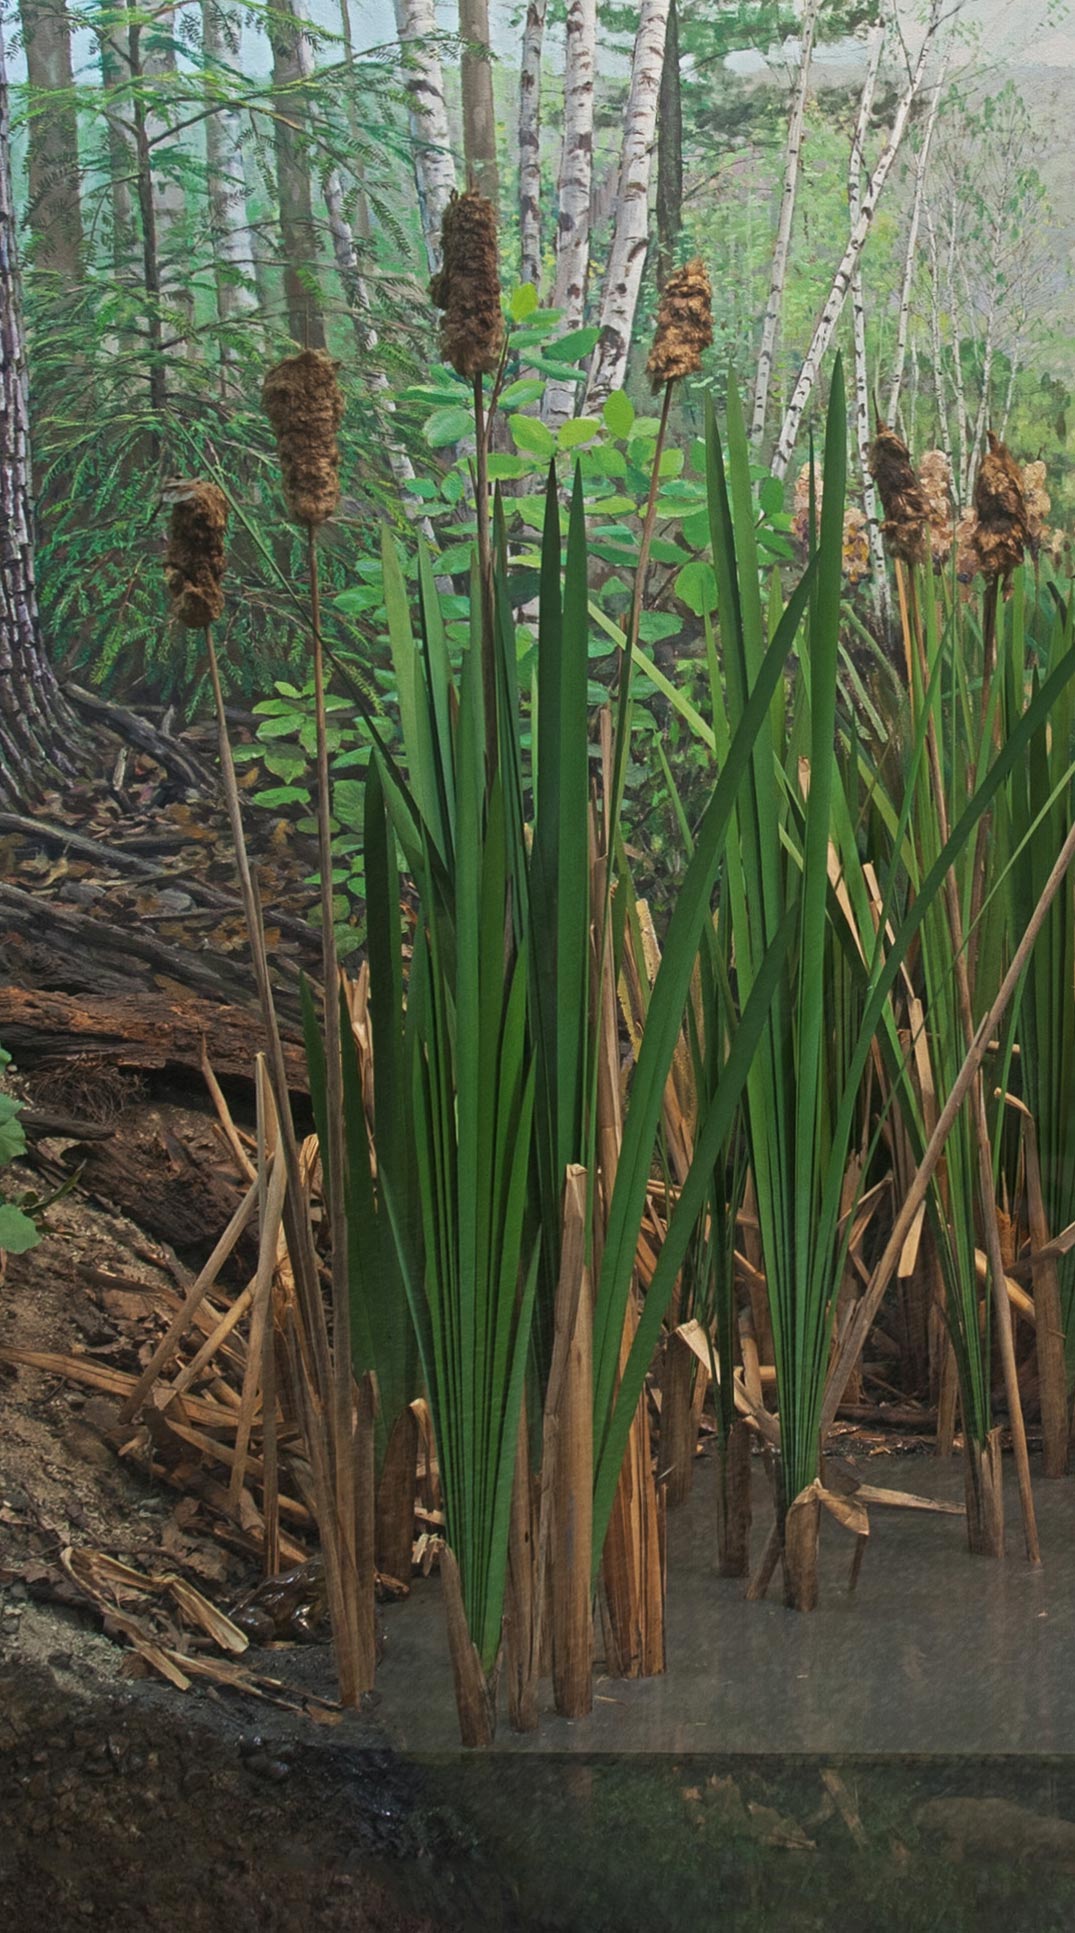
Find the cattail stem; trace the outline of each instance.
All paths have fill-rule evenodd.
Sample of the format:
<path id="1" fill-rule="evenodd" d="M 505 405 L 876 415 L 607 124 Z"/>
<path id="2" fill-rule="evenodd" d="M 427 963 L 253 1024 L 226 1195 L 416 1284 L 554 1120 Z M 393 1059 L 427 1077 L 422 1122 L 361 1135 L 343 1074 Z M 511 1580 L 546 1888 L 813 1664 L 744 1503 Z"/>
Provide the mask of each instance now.
<path id="1" fill-rule="evenodd" d="M 657 439 L 655 444 L 649 487 L 625 640 L 619 667 L 619 699 L 613 767 L 613 792 L 608 817 L 610 826 L 618 825 L 625 781 L 629 735 L 630 693 L 634 654 L 638 640 L 650 554 L 656 521 L 661 462 L 666 438 L 675 378 L 665 382 Z"/>
<path id="2" fill-rule="evenodd" d="M 476 448 L 475 485 L 481 606 L 481 665 L 485 726 L 487 783 L 491 782 L 497 768 L 498 747 L 496 662 L 495 658 L 492 549 L 489 512 L 488 455 L 483 377 L 480 373 L 473 377 L 474 412 Z"/>
<path id="3" fill-rule="evenodd" d="M 364 1680 L 362 1690 L 372 1687 L 374 1672 L 372 1579 L 358 1576 L 354 1387 L 351 1347 L 350 1295 L 345 1187 L 344 1110 L 339 974 L 335 932 L 331 802 L 318 549 L 315 524 L 307 524 L 308 573 L 314 664 L 318 834 L 322 938 L 326 1080 L 327 1148 L 321 1149 L 326 1172 L 330 1236 L 333 1322 L 333 1398 L 335 1410 L 335 1493 L 343 1588 Z"/>

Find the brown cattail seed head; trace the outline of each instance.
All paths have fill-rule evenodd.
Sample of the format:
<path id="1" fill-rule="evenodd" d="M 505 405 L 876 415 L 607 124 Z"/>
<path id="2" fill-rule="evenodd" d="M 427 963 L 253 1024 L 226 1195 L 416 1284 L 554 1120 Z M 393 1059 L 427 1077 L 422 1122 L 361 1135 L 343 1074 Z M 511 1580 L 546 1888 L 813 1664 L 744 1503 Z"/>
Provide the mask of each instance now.
<path id="1" fill-rule="evenodd" d="M 453 193 L 442 219 L 442 267 L 428 285 L 432 301 L 445 312 L 441 320 L 440 343 L 442 356 L 462 378 L 470 379 L 496 370 L 503 350 L 504 332 L 499 279 L 496 212 L 490 200 L 470 190 L 462 195 Z"/>
<path id="2" fill-rule="evenodd" d="M 808 554 L 810 541 L 811 466 L 807 462 L 801 468 L 795 481 L 793 499 L 792 537 L 804 562 Z M 813 484 L 815 527 L 819 529 L 822 507 L 822 471 L 820 463 L 815 461 L 813 468 Z"/>
<path id="3" fill-rule="evenodd" d="M 931 557 L 935 567 L 944 564 L 950 557 L 955 536 L 952 491 L 952 474 L 950 460 L 942 450 L 935 449 L 925 452 L 919 467 L 919 479 L 927 507 L 928 534 Z"/>
<path id="4" fill-rule="evenodd" d="M 975 511 L 967 511 L 961 516 L 955 530 L 956 572 L 960 583 L 970 585 L 976 576 L 983 574 L 984 566 L 979 547 L 979 524 Z"/>
<path id="5" fill-rule="evenodd" d="M 166 585 L 172 602 L 171 614 L 179 624 L 192 629 L 204 629 L 221 616 L 224 606 L 223 578 L 225 565 L 224 539 L 229 505 L 223 492 L 211 481 L 173 479 L 164 486 L 163 501 L 172 507 L 164 565 Z"/>
<path id="6" fill-rule="evenodd" d="M 1022 473 L 1005 445 L 990 431 L 988 435 L 988 448 L 982 459 L 975 486 L 974 499 L 978 522 L 977 545 L 983 573 L 988 577 L 1007 577 L 1022 561 L 1030 536 Z"/>
<path id="7" fill-rule="evenodd" d="M 864 510 L 852 504 L 844 513 L 842 550 L 844 574 L 850 587 L 857 587 L 870 573 L 870 560 L 868 523 Z"/>
<path id="8" fill-rule="evenodd" d="M 297 523 L 308 526 L 321 524 L 333 514 L 339 499 L 339 455 L 336 433 L 343 415 L 344 401 L 336 373 L 339 366 L 324 350 L 307 350 L 281 361 L 267 373 L 262 386 L 262 403 L 277 438 L 284 494 L 290 516 Z"/>
<path id="9" fill-rule="evenodd" d="M 1043 548 L 1049 549 L 1048 517 L 1052 506 L 1050 497 L 1046 488 L 1046 466 L 1044 461 L 1038 460 L 1022 466 L 1022 483 L 1027 515 L 1028 536 L 1031 553 L 1036 559 Z"/>
<path id="10" fill-rule="evenodd" d="M 868 451 L 868 466 L 878 488 L 885 514 L 881 532 L 891 556 L 913 565 L 925 562 L 928 509 L 925 494 L 912 466 L 907 447 L 895 432 L 880 421 L 876 436 Z"/>
<path id="11" fill-rule="evenodd" d="M 661 293 L 655 335 L 646 367 L 655 391 L 669 382 L 700 372 L 702 355 L 713 339 L 711 282 L 701 259 L 697 257 L 671 274 Z"/>

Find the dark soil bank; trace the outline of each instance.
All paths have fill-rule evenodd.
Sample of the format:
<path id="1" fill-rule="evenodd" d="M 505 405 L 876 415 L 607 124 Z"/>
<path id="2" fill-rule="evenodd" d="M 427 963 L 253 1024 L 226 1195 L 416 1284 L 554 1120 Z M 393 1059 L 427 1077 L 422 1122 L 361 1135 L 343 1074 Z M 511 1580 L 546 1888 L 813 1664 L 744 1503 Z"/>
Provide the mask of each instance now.
<path id="1" fill-rule="evenodd" d="M 291 1716 L 271 1712 L 263 1732 L 243 1728 L 246 1708 L 163 1696 L 144 1684 L 85 1700 L 59 1691 L 49 1673 L 11 1658 L 0 1662 L 0 1905 L 4 1927 L 139 1933 L 158 1927 L 250 1933 L 433 1933 L 440 1929 L 533 1929 L 535 1933 L 618 1933 L 713 1926 L 804 1933 L 868 1927 L 876 1933 L 1068 1933 L 1075 1920 L 1075 1769 L 1070 1761 L 727 1759 L 638 1756 L 456 1757 L 409 1761 L 382 1749 L 356 1747 Z"/>

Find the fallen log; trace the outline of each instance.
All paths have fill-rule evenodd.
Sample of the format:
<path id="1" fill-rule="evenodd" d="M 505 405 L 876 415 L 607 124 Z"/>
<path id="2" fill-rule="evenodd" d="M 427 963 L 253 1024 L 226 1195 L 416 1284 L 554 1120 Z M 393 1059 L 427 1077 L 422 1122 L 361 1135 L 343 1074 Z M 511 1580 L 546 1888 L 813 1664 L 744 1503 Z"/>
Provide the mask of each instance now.
<path id="1" fill-rule="evenodd" d="M 150 991 L 103 995 L 79 995 L 0 984 L 0 1039 L 21 1068 L 86 1058 L 129 1070 L 179 1069 L 201 1075 L 204 1050 L 217 1077 L 253 1080 L 255 1057 L 265 1047 L 260 1017 L 256 1012 L 195 997 L 181 998 Z M 304 1051 L 295 1038 L 284 1038 L 284 1052 L 290 1089 L 298 1094 L 309 1092 Z"/>

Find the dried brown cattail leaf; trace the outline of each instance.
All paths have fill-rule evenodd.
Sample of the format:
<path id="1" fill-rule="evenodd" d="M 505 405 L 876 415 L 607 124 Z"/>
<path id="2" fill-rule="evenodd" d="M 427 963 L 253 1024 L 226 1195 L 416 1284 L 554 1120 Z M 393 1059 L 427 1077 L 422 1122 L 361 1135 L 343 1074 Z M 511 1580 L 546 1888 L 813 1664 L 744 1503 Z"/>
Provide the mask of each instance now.
<path id="1" fill-rule="evenodd" d="M 989 577 L 1007 577 L 1021 563 L 1029 541 L 1027 510 L 1021 470 L 1005 445 L 990 431 L 988 435 L 988 449 L 982 458 L 975 487 L 974 498 L 978 522 L 977 544 L 983 574 Z"/>
<path id="2" fill-rule="evenodd" d="M 291 518 L 301 525 L 319 525 L 333 514 L 339 499 L 339 454 L 336 433 L 343 415 L 344 399 L 336 376 L 339 365 L 325 351 L 308 349 L 279 362 L 267 373 L 262 386 L 262 402 L 277 439 L 284 495 Z"/>
<path id="3" fill-rule="evenodd" d="M 928 509 L 925 494 L 912 465 L 907 447 L 897 433 L 880 421 L 876 436 L 868 451 L 869 468 L 878 488 L 885 514 L 882 532 L 889 554 L 912 565 L 925 562 Z"/>
<path id="4" fill-rule="evenodd" d="M 442 220 L 442 267 L 428 285 L 432 301 L 445 312 L 441 320 L 440 341 L 442 357 L 467 380 L 496 370 L 503 350 L 504 334 L 498 264 L 497 223 L 493 203 L 473 190 L 460 195 L 453 192 Z"/>
<path id="5" fill-rule="evenodd" d="M 984 566 L 978 542 L 979 526 L 975 512 L 967 510 L 959 520 L 955 530 L 956 566 L 957 577 L 962 584 L 969 585 L 976 576 L 983 574 Z"/>
<path id="6" fill-rule="evenodd" d="M 1052 505 L 1050 496 L 1046 488 L 1046 466 L 1044 461 L 1038 460 L 1022 466 L 1022 484 L 1026 509 L 1029 545 L 1032 555 L 1036 558 L 1044 547 L 1048 549 L 1049 534 L 1047 521 Z"/>
<path id="7" fill-rule="evenodd" d="M 851 588 L 858 585 L 870 574 L 870 560 L 868 520 L 863 510 L 853 505 L 846 510 L 844 518 L 842 552 L 844 574 Z"/>
<path id="8" fill-rule="evenodd" d="M 927 506 L 928 537 L 931 556 L 935 566 L 944 564 L 951 555 L 955 534 L 951 462 L 945 452 L 938 448 L 925 452 L 919 467 L 919 479 Z"/>
<path id="9" fill-rule="evenodd" d="M 702 353 L 713 341 L 711 281 L 700 257 L 696 257 L 672 273 L 661 292 L 654 338 L 646 370 L 656 391 L 669 382 L 700 372 Z"/>
<path id="10" fill-rule="evenodd" d="M 212 481 L 173 479 L 164 486 L 163 499 L 171 508 L 164 572 L 174 620 L 187 628 L 204 629 L 220 617 L 224 607 L 225 534 L 229 505 L 223 492 Z"/>

